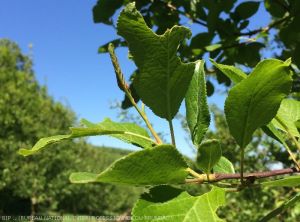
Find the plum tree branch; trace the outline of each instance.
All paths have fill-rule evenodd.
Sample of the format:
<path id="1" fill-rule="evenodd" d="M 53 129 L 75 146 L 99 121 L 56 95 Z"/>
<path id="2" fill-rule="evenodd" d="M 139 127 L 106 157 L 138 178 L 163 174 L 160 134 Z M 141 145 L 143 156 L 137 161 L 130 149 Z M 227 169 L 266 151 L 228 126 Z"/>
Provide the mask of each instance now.
<path id="1" fill-rule="evenodd" d="M 267 178 L 282 175 L 300 173 L 299 169 L 295 168 L 297 167 L 291 167 L 293 168 L 288 168 L 277 170 L 265 171 L 261 172 L 243 173 L 243 177 L 249 184 L 249 182 L 253 183 L 257 179 Z M 216 182 L 224 180 L 236 179 L 240 179 L 242 174 L 238 173 L 230 174 L 218 173 L 214 173 L 216 174 L 209 174 L 208 178 L 206 174 L 198 174 L 199 175 L 195 178 L 191 179 L 186 179 L 186 183 L 194 183 L 201 184 L 205 182 Z M 197 175 L 197 174 L 193 174 L 194 176 Z"/>

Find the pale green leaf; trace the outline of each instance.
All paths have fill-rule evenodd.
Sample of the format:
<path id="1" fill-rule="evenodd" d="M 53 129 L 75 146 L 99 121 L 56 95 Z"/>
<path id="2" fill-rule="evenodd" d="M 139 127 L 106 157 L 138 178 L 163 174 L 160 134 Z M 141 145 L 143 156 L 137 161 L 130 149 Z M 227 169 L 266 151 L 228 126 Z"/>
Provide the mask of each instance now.
<path id="1" fill-rule="evenodd" d="M 225 65 L 217 63 L 214 60 L 210 59 L 210 60 L 217 69 L 218 69 L 225 75 L 235 84 L 236 84 L 243 80 L 247 78 L 247 76 L 243 71 L 239 69 L 234 66 Z"/>
<path id="2" fill-rule="evenodd" d="M 300 176 L 291 176 L 282 179 L 271 181 L 269 181 L 261 183 L 262 186 L 275 187 L 295 187 L 300 185 Z"/>
<path id="3" fill-rule="evenodd" d="M 205 49 L 206 51 L 211 52 L 216 50 L 222 47 L 222 44 L 211 44 L 213 45 L 206 46 Z"/>
<path id="4" fill-rule="evenodd" d="M 177 26 L 167 30 L 163 35 L 157 35 L 147 26 L 141 14 L 137 10 L 134 3 L 129 3 L 121 13 L 118 20 L 117 25 L 118 34 L 122 36 L 127 41 L 129 49 L 135 63 L 139 70 L 139 72 L 134 79 L 134 86 L 138 94 L 144 103 L 157 115 L 170 121 L 176 114 L 185 95 L 194 72 L 195 67 L 195 63 L 182 63 L 176 54 L 180 42 L 186 38 L 191 36 L 191 32 L 188 28 Z"/>
<path id="5" fill-rule="evenodd" d="M 204 68 L 204 60 L 196 62 L 195 72 L 191 82 L 185 98 L 186 110 L 186 117 L 189 129 L 191 134 L 192 140 L 195 145 L 199 145 L 201 142 L 205 134 L 208 129 L 210 122 L 210 115 L 208 106 L 207 102 L 206 87 L 206 82 Z"/>
<path id="6" fill-rule="evenodd" d="M 300 137 L 299 131 L 298 130 L 295 124 L 296 121 L 300 120 L 300 101 L 298 101 L 291 99 L 284 99 L 281 103 L 281 104 L 276 117 L 280 119 L 289 130 L 289 131 L 292 135 L 296 137 Z M 275 127 L 279 128 L 281 130 L 286 132 L 286 130 L 284 126 L 275 118 L 275 119 L 271 120 Z"/>
<path id="7" fill-rule="evenodd" d="M 187 166 L 181 154 L 171 145 L 161 145 L 156 147 L 132 153 L 116 161 L 108 168 L 100 174 L 93 174 L 84 172 L 71 174 L 70 181 L 74 183 L 101 182 L 122 184 L 143 185 L 175 184 L 183 183 L 187 175 Z"/>
<path id="8" fill-rule="evenodd" d="M 214 173 L 229 173 L 227 174 L 235 173 L 235 171 L 233 165 L 226 157 L 222 156 L 218 162 L 217 162 L 213 168 Z"/>
<path id="9" fill-rule="evenodd" d="M 289 69 L 289 63 L 274 59 L 268 59 L 259 63 L 248 77 L 233 87 L 230 91 L 225 103 L 225 113 L 227 122 L 231 133 L 239 145 L 244 148 L 251 140 L 255 130 L 269 123 L 275 116 L 279 108 L 281 102 L 290 92 L 292 81 L 291 76 L 291 72 Z"/>
<path id="10" fill-rule="evenodd" d="M 209 174 L 213 167 L 217 164 L 220 159 L 222 155 L 222 152 L 220 142 L 217 140 L 208 140 L 199 145 L 198 149 L 197 156 L 196 164 L 199 169 L 208 174 Z"/>
<path id="11" fill-rule="evenodd" d="M 300 193 L 297 194 L 289 200 L 285 202 L 279 207 L 273 210 L 265 216 L 258 221 L 260 222 L 265 222 L 269 221 L 273 218 L 285 211 L 286 209 L 290 208 L 297 203 L 300 199 Z"/>
<path id="12" fill-rule="evenodd" d="M 133 222 L 141 221 L 142 217 L 144 222 L 152 222 L 156 221 L 165 222 L 223 222 L 226 220 L 220 219 L 216 213 L 217 209 L 225 204 L 225 191 L 222 189 L 214 187 L 211 191 L 199 196 L 193 196 L 182 190 L 176 188 L 165 186 L 159 186 L 151 189 L 149 193 L 143 195 L 134 207 L 132 212 Z"/>
<path id="13" fill-rule="evenodd" d="M 76 138 L 89 136 L 108 135 L 140 147 L 147 148 L 154 146 L 155 142 L 151 139 L 146 130 L 137 125 L 130 123 L 118 123 L 114 122 L 107 118 L 103 122 L 96 124 L 91 123 L 88 121 L 83 119 L 81 122 L 85 127 L 70 127 L 71 133 L 68 135 L 58 135 L 40 139 L 31 149 L 20 149 L 19 154 L 26 156 L 31 155 L 40 151 L 47 146 L 56 143 L 66 140 Z"/>

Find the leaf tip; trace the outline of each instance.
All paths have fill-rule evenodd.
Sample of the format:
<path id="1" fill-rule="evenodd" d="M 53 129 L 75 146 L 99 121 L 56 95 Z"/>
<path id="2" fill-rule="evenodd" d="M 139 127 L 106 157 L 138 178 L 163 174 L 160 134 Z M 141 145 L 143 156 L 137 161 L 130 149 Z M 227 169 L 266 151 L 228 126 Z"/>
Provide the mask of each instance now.
<path id="1" fill-rule="evenodd" d="M 18 150 L 18 154 L 24 156 L 25 157 L 33 154 L 33 151 L 28 149 L 26 149 L 22 148 Z"/>

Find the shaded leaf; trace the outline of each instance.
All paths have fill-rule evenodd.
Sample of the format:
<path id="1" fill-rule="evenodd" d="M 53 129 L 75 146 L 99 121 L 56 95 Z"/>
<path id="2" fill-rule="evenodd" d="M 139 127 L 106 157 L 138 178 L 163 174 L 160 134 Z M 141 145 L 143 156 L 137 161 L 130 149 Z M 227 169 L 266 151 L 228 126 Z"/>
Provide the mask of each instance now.
<path id="1" fill-rule="evenodd" d="M 152 222 L 150 221 L 175 222 L 224 222 L 216 213 L 217 209 L 225 204 L 225 191 L 222 189 L 214 187 L 211 191 L 204 194 L 200 196 L 192 196 L 186 192 L 182 190 L 170 187 L 163 186 L 159 186 L 151 189 L 149 193 L 143 195 L 133 208 L 132 214 L 133 218 L 133 222 L 140 221 L 139 218 L 147 218 L 142 221 Z M 165 198 L 161 198 L 162 195 Z"/>
<path id="2" fill-rule="evenodd" d="M 291 76 L 291 72 L 289 69 L 289 61 L 285 62 L 274 59 L 269 59 L 261 62 L 256 66 L 248 78 L 235 85 L 230 91 L 225 103 L 225 113 L 227 122 L 231 133 L 239 145 L 244 148 L 252 139 L 252 135 L 256 129 L 268 124 L 275 116 L 282 100 L 289 94 L 292 82 Z"/>
<path id="3" fill-rule="evenodd" d="M 196 164 L 199 169 L 207 174 L 209 174 L 212 169 L 219 161 L 222 155 L 222 151 L 220 143 L 218 140 L 208 140 L 204 142 L 198 147 L 198 149 L 196 163 Z"/>
<path id="4" fill-rule="evenodd" d="M 114 15 L 115 11 L 123 5 L 123 0 L 98 0 L 97 4 L 93 7 L 93 19 L 95 23 L 101 23 L 108 24 L 112 24 L 112 22 L 110 20 L 111 16 Z"/>
<path id="5" fill-rule="evenodd" d="M 256 13 L 259 7 L 260 2 L 249 1 L 247 2 L 243 2 L 237 6 L 234 13 L 241 19 L 246 19 L 250 17 Z"/>
<path id="6" fill-rule="evenodd" d="M 219 160 L 215 165 L 213 168 L 214 173 L 226 173 L 230 174 L 231 173 L 235 173 L 235 171 L 233 165 L 226 157 L 222 156 Z"/>
<path id="7" fill-rule="evenodd" d="M 195 72 L 189 87 L 185 98 L 186 112 L 186 117 L 188 126 L 190 130 L 192 140 L 195 145 L 199 145 L 208 129 L 210 122 L 210 115 L 208 106 L 207 101 L 206 87 L 206 83 L 204 67 L 204 60 L 196 62 Z"/>
<path id="8" fill-rule="evenodd" d="M 95 174 L 83 172 L 71 174 L 70 179 L 71 183 L 77 183 L 100 182 L 124 184 L 141 185 L 175 184 L 183 183 L 188 174 L 186 170 L 187 169 L 187 165 L 184 160 L 182 155 L 171 145 L 161 145 L 156 147 L 132 153 L 116 161 L 108 168 L 100 174 Z"/>
<path id="9" fill-rule="evenodd" d="M 114 40 L 113 40 L 105 44 L 101 45 L 98 49 L 98 53 L 107 53 L 108 51 L 108 46 L 111 42 L 114 46 L 115 47 L 125 46 L 124 40 L 123 42 L 122 39 L 116 39 Z"/>
<path id="10" fill-rule="evenodd" d="M 150 137 L 145 129 L 144 129 L 139 126 L 132 123 L 118 123 L 114 122 L 107 118 L 104 121 L 98 124 L 94 124 L 84 119 L 80 122 L 86 127 L 79 128 L 81 127 L 70 127 L 71 134 L 67 135 L 58 135 L 40 139 L 31 149 L 20 149 L 19 154 L 26 156 L 31 155 L 40 151 L 47 146 L 64 140 L 82 137 L 91 136 L 104 135 L 108 135 L 129 143 L 145 148 L 152 147 L 155 143 Z"/>
<path id="11" fill-rule="evenodd" d="M 179 43 L 187 37 L 191 36 L 190 30 L 184 27 L 176 26 L 168 30 L 162 35 L 155 34 L 146 24 L 141 14 L 136 9 L 134 3 L 129 3 L 121 13 L 117 24 L 118 34 L 125 38 L 128 44 L 129 49 L 138 68 L 139 72 L 134 81 L 134 86 L 138 94 L 143 102 L 152 109 L 155 114 L 170 121 L 175 116 L 185 95 L 194 72 L 195 64 L 191 63 L 186 64 L 182 63 L 176 54 Z"/>

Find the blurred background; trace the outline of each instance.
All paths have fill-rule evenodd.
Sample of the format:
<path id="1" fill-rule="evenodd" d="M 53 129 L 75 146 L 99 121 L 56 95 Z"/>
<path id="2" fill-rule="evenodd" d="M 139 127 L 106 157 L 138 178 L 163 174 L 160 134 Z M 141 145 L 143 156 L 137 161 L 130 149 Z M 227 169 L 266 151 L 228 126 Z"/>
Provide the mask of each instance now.
<path id="1" fill-rule="evenodd" d="M 54 145 L 35 156 L 24 158 L 16 154 L 19 148 L 29 148 L 40 138 L 45 136 L 68 133 L 68 127 L 78 125 L 79 118 L 85 118 L 93 122 L 101 122 L 106 116 L 116 121 L 142 123 L 122 93 L 118 88 L 107 50 L 107 44 L 112 41 L 117 48 L 117 54 L 124 73 L 128 81 L 132 81 L 137 70 L 133 62 L 128 57 L 128 50 L 123 39 L 117 36 L 116 23 L 119 12 L 131 0 L 95 0 L 65 1 L 2 0 L 0 10 L 0 215 L 120 215 L 128 213 L 144 188 L 100 184 L 78 185 L 70 184 L 68 177 L 71 172 L 84 171 L 99 173 L 117 159 L 137 149 L 107 137 L 97 137 Z M 263 58 L 277 58 L 285 60 L 291 57 L 293 62 L 294 78 L 292 97 L 299 100 L 300 78 L 300 0 L 267 0 L 261 1 L 223 0 L 140 0 L 135 2 L 148 25 L 158 34 L 163 34 L 165 30 L 175 25 L 184 25 L 192 30 L 192 38 L 183 43 L 178 50 L 178 56 L 186 62 L 204 58 L 206 62 L 207 86 L 213 120 L 207 138 L 217 138 L 221 140 L 225 156 L 234 163 L 237 170 L 239 166 L 239 149 L 230 135 L 223 114 L 223 106 L 231 82 L 226 76 L 214 69 L 209 61 L 210 57 L 218 62 L 239 67 L 247 73 Z M 227 207 L 222 208 L 219 213 L 229 221 L 255 221 L 299 190 L 255 188 L 245 190 L 240 193 L 229 193 L 227 199 Z M 286 152 L 278 143 L 264 135 L 262 131 L 257 131 L 255 138 L 248 147 L 246 161 L 247 171 L 258 171 L 292 166 L 292 162 Z M 175 132 L 178 148 L 189 158 L 192 166 L 196 149 L 190 144 L 185 119 L 185 108 L 183 104 L 175 120 Z M 168 123 L 152 114 L 151 110 L 145 108 L 149 118 L 166 142 L 170 142 L 169 136 Z M 300 221 L 300 206 L 297 205 L 273 221 Z M 206 187 L 188 186 L 189 191 L 193 194 L 204 192 Z"/>

